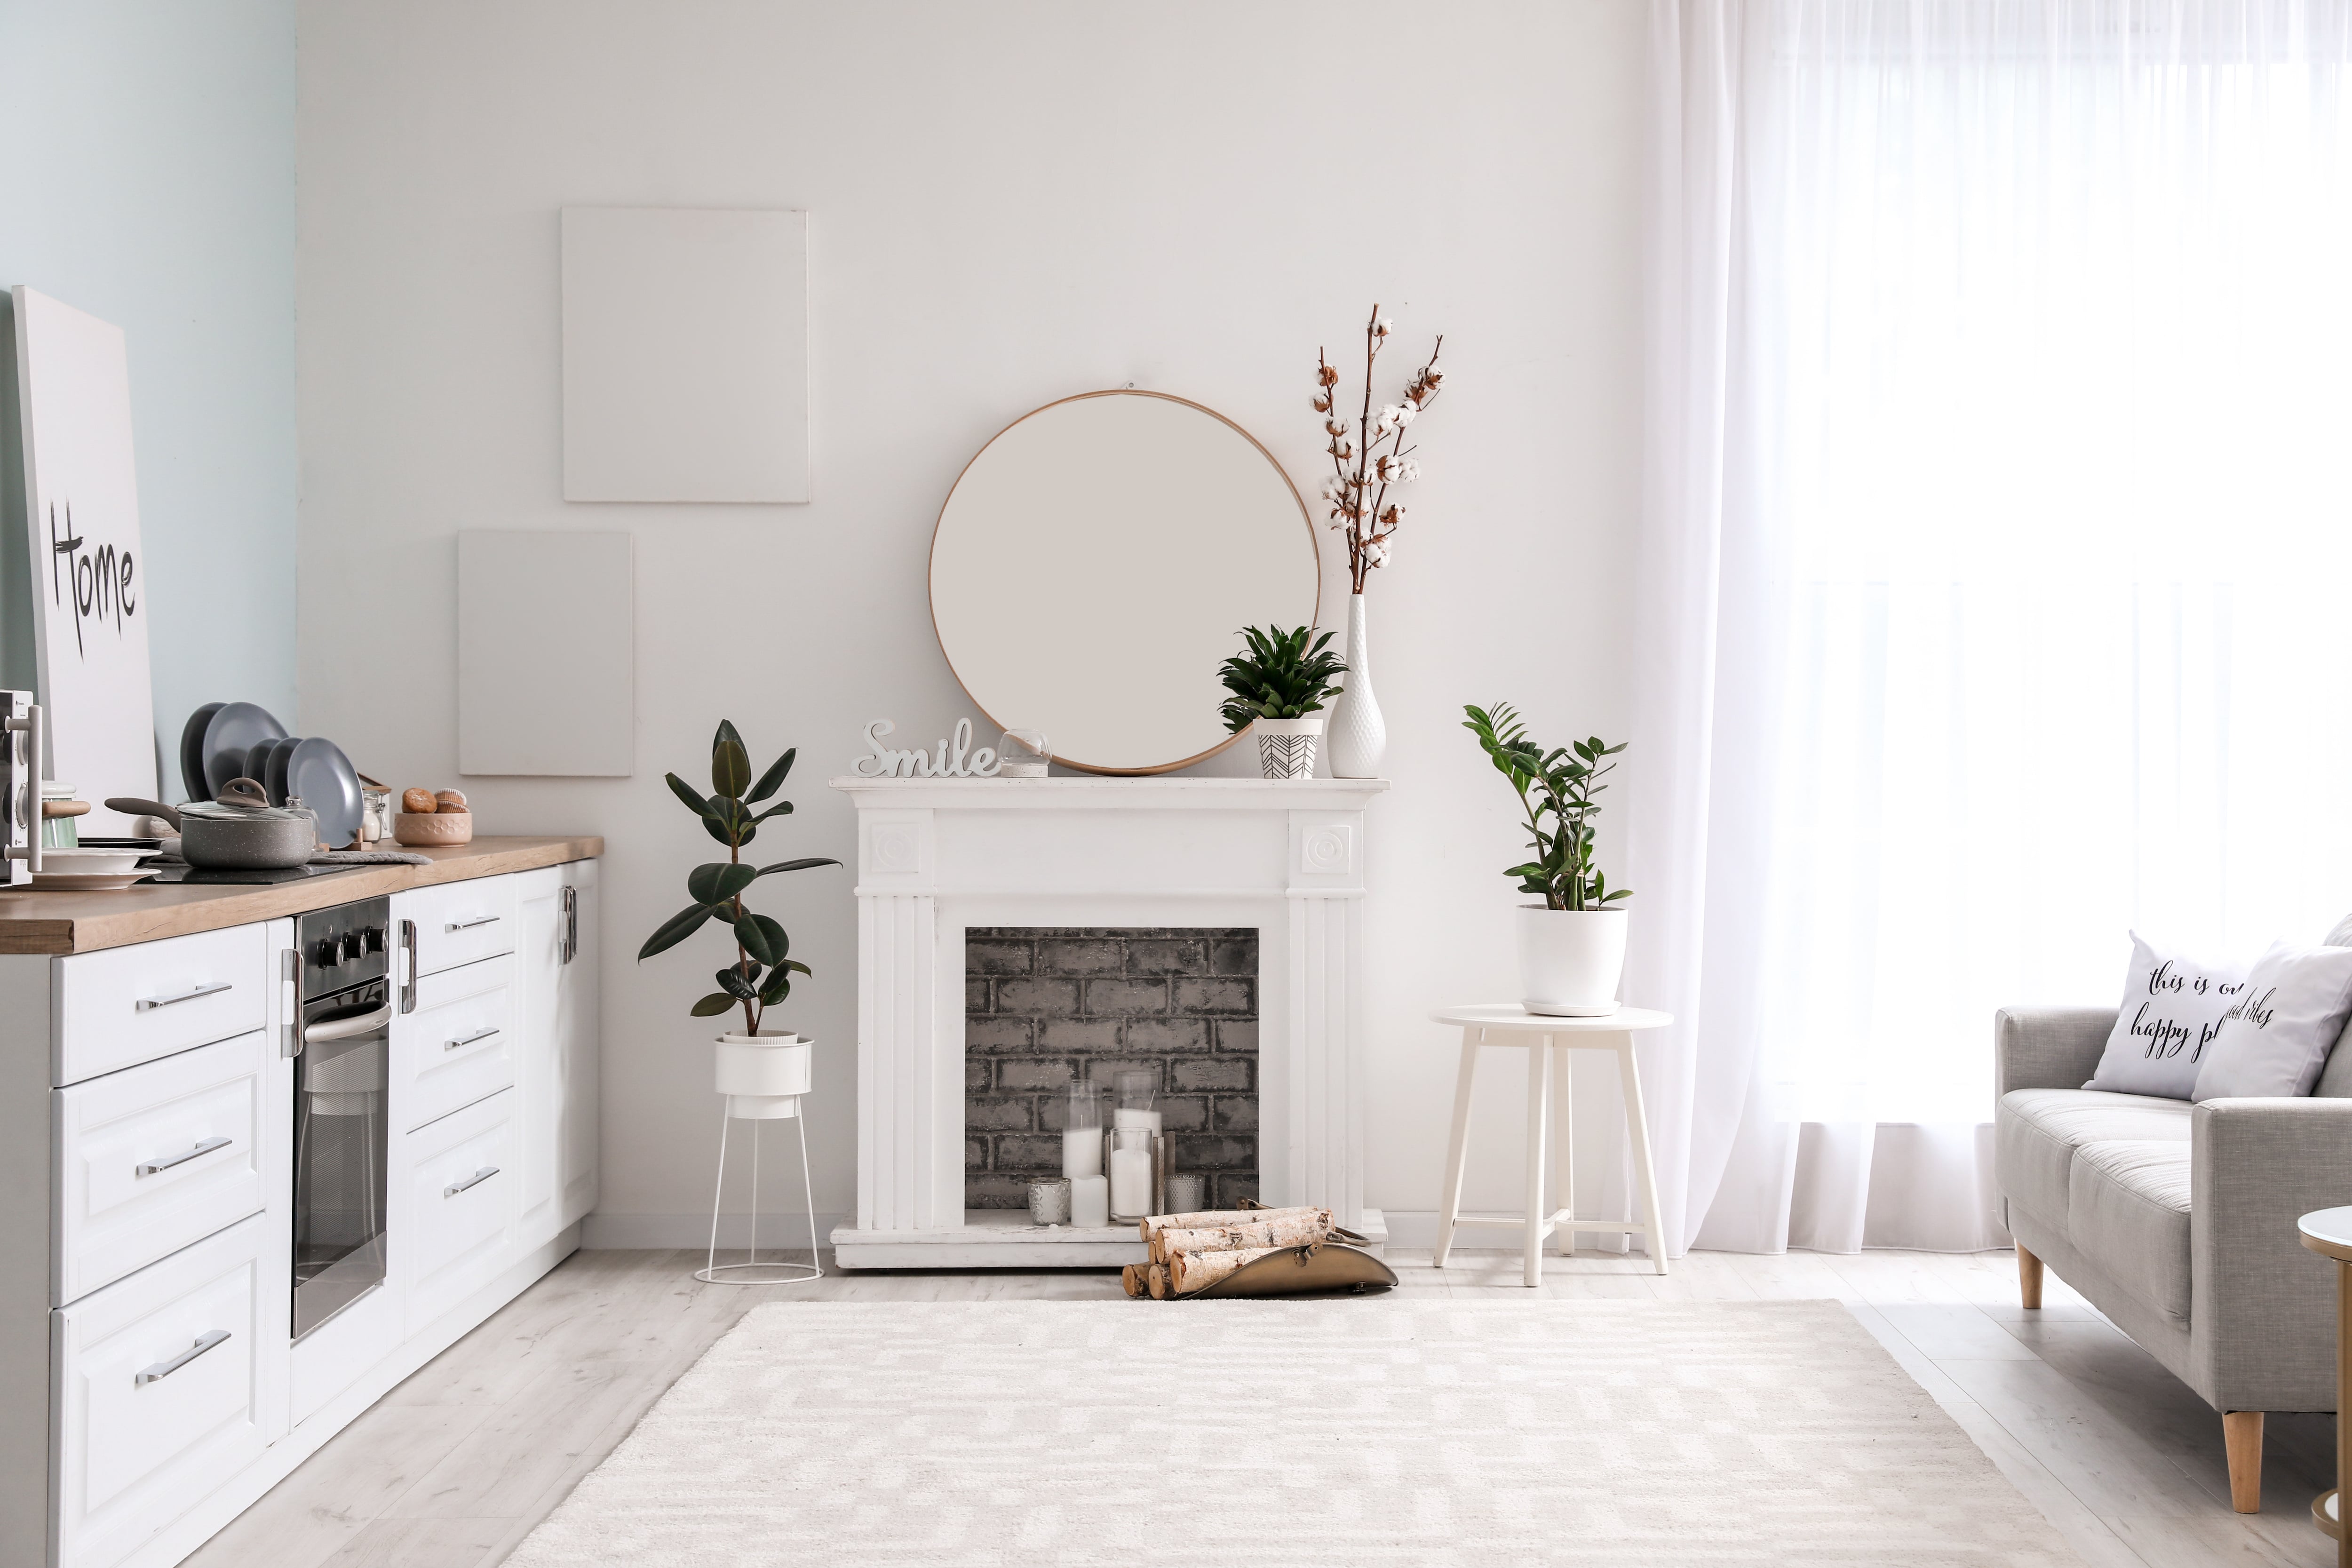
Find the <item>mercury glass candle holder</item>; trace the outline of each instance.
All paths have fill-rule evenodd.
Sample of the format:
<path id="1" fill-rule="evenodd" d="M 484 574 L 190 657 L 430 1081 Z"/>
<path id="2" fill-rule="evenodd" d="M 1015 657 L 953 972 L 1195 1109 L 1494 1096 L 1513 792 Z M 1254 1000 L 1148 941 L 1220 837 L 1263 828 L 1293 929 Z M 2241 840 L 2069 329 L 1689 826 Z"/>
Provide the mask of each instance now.
<path id="1" fill-rule="evenodd" d="M 1167 1178 L 1167 1209 L 1171 1214 L 1187 1214 L 1203 1212 L 1206 1207 L 1205 1178 L 1202 1174 L 1193 1173 L 1171 1173 Z"/>
<path id="2" fill-rule="evenodd" d="M 1039 1226 L 1063 1226 L 1071 1222 L 1072 1184 L 1070 1177 L 1033 1177 L 1028 1185 L 1028 1205 L 1032 1224 Z"/>

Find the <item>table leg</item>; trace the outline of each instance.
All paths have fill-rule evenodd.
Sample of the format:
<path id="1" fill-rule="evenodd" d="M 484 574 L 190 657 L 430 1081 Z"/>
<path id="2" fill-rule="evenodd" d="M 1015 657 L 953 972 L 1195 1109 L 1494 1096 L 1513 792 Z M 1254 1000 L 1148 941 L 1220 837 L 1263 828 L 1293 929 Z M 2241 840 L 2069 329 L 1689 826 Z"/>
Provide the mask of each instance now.
<path id="1" fill-rule="evenodd" d="M 1456 1228 L 1466 1156 L 1466 1135 L 1481 1031 L 1472 1027 L 1465 1027 L 1436 1242 L 1432 1266 L 1444 1268 Z"/>
<path id="2" fill-rule="evenodd" d="M 1572 1053 L 1566 1045 L 1556 1045 L 1553 1063 L 1555 1107 L 1555 1186 L 1558 1209 L 1572 1220 L 1575 1209 L 1572 1162 Z M 1575 1249 L 1575 1232 L 1571 1224 L 1562 1229 L 1563 1254 L 1572 1256 Z"/>
<path id="3" fill-rule="evenodd" d="M 1543 1206 L 1547 1159 L 1546 1140 L 1550 1119 L 1551 1060 L 1551 1037 L 1543 1037 L 1528 1041 L 1528 1131 L 1523 1283 L 1530 1289 L 1540 1286 L 1545 1211 Z"/>
<path id="4" fill-rule="evenodd" d="M 1661 1215 L 1656 1194 L 1654 1163 L 1647 1131 L 1645 1110 L 1640 1087 L 1633 1037 L 1629 1033 L 1619 1036 L 1617 1046 L 1629 1131 L 1643 1210 L 1645 1247 L 1658 1274 L 1664 1275 L 1668 1268 Z"/>

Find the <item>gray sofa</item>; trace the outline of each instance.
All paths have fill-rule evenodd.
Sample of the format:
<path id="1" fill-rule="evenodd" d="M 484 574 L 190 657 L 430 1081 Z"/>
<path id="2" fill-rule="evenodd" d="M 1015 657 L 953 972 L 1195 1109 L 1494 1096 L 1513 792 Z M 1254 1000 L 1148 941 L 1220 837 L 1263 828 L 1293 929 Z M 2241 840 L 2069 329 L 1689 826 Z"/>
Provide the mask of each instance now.
<path id="1" fill-rule="evenodd" d="M 2336 1409 L 2336 1268 L 2300 1246 L 2295 1220 L 2309 1211 L 2352 1203 L 2352 1046 L 2338 1043 L 2312 1096 L 2188 1101 L 2085 1090 L 2116 1017 L 2116 1009 L 2018 1008 L 1997 1013 L 1996 1171 L 2007 1225 L 2016 1242 L 2023 1305 L 2038 1310 L 2045 1264 L 2223 1415 L 2233 1501 L 2240 1512 L 2259 1511 L 2262 1413 Z"/>

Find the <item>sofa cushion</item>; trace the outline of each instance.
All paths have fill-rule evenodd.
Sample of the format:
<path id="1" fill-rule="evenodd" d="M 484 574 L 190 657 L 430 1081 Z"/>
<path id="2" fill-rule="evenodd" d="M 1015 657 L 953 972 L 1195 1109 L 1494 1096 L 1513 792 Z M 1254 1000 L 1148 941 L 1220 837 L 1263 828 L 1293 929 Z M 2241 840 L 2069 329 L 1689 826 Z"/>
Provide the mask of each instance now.
<path id="1" fill-rule="evenodd" d="M 2068 1239 L 2120 1286 L 2178 1321 L 2187 1323 L 2190 1310 L 2190 1145 L 2184 1138 L 2109 1140 L 2082 1143 L 2075 1150 L 2069 1179 Z"/>
<path id="2" fill-rule="evenodd" d="M 1996 1173 L 2001 1192 L 2010 1202 L 2025 1206 L 2051 1226 L 2068 1226 L 2073 1210 L 2069 1194 L 2075 1150 L 2087 1143 L 2116 1142 L 2168 1142 L 2189 1146 L 2192 1107 L 2184 1100 L 2080 1089 L 2029 1089 L 2013 1090 L 2002 1097 L 1996 1114 Z"/>

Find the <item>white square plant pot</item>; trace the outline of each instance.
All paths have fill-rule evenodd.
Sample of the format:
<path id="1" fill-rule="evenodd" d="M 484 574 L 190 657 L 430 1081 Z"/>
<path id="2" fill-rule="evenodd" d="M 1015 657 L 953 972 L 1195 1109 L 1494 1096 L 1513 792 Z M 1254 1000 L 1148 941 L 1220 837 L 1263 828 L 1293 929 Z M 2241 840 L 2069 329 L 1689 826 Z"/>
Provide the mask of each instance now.
<path id="1" fill-rule="evenodd" d="M 1326 726 L 1326 715 L 1318 713 L 1288 720 L 1257 719 L 1252 726 L 1264 776 L 1274 780 L 1303 780 L 1314 777 L 1318 744 Z"/>

